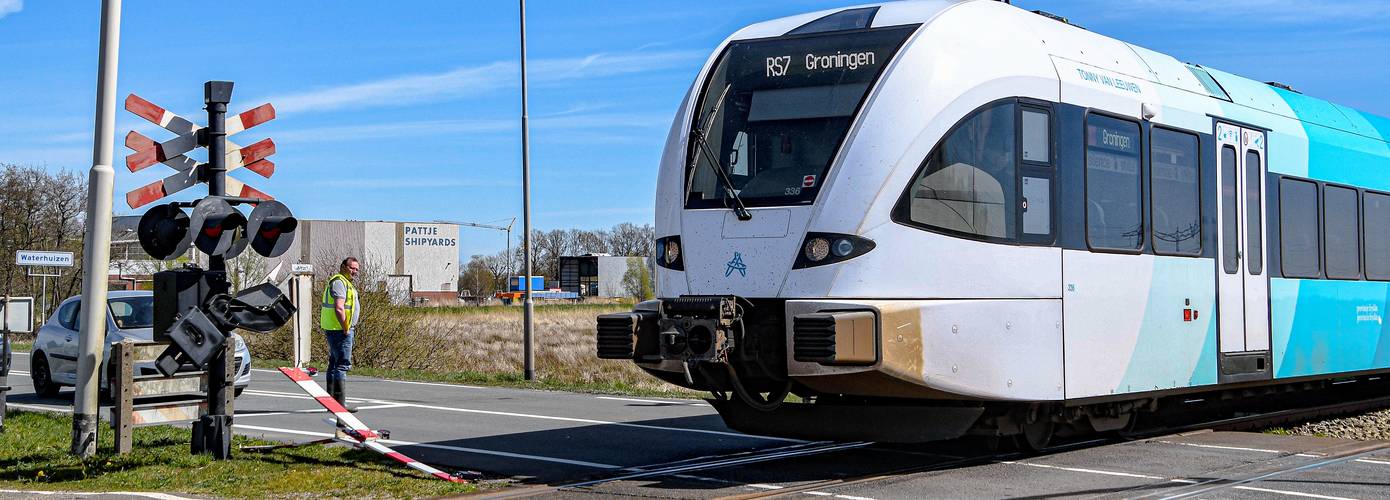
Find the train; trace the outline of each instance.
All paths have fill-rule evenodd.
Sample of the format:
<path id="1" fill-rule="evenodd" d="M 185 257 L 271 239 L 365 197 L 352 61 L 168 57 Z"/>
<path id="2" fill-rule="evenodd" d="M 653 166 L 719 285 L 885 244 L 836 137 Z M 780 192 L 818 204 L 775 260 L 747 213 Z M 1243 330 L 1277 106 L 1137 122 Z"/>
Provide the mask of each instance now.
<path id="1" fill-rule="evenodd" d="M 1255 81 L 1088 31 L 1059 16 L 991 0 L 927 0 L 848 7 L 756 23 L 734 32 L 709 56 L 675 115 L 660 162 L 655 201 L 657 299 L 597 319 L 597 356 L 628 361 L 671 384 L 705 392 L 729 427 L 751 433 L 809 439 L 921 442 L 979 435 L 1016 438 L 1028 447 L 1041 448 L 1068 434 L 1123 432 L 1149 417 L 1268 407 L 1270 401 L 1322 399 L 1350 382 L 1381 383 L 1390 366 L 1390 163 L 1390 120 L 1302 94 L 1284 83 Z"/>

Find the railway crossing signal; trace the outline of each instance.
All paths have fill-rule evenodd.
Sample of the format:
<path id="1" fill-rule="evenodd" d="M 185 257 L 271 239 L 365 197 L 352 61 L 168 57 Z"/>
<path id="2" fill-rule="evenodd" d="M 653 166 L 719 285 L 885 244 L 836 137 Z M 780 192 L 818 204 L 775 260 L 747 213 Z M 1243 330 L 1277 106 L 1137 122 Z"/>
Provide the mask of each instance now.
<path id="1" fill-rule="evenodd" d="M 127 193 L 127 203 L 135 209 L 204 182 L 208 185 L 208 196 L 193 202 L 172 202 L 150 208 L 141 218 L 138 228 L 139 245 L 151 256 L 165 261 L 184 255 L 191 246 L 208 256 L 208 269 L 191 266 L 154 274 L 154 340 L 172 343 L 156 361 L 156 369 L 168 378 L 185 365 L 208 369 L 208 413 L 194 424 L 192 450 L 196 453 L 210 453 L 217 458 L 230 458 L 232 404 L 229 387 L 234 375 L 227 372 L 225 343 L 235 328 L 268 333 L 285 324 L 296 309 L 276 286 L 265 284 L 234 292 L 226 274 L 226 261 L 241 254 L 248 247 L 264 257 L 276 257 L 288 250 L 298 224 L 288 208 L 264 193 L 225 174 L 241 167 L 269 179 L 276 166 L 266 158 L 275 153 L 275 143 L 268 138 L 242 148 L 225 138 L 275 118 L 274 108 L 268 103 L 227 118 L 233 83 L 213 81 L 205 83 L 204 94 L 209 126 L 203 127 L 132 94 L 126 100 L 126 109 L 178 136 L 161 143 L 133 131 L 126 136 L 126 145 L 135 152 L 126 157 L 127 168 L 135 173 L 159 162 L 176 170 L 174 174 Z M 199 146 L 208 149 L 208 162 L 200 163 L 186 155 Z M 236 206 L 245 204 L 255 206 L 249 218 Z"/>

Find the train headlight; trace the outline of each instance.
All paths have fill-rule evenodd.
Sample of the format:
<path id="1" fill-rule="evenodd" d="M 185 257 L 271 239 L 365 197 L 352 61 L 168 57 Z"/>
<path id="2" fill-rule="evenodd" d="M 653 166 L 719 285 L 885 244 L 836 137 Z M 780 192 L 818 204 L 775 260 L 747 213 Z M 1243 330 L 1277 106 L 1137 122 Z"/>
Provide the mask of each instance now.
<path id="1" fill-rule="evenodd" d="M 657 239 L 657 247 L 659 254 L 656 260 L 658 265 L 664 268 L 675 270 L 684 270 L 681 248 L 680 236 L 669 236 Z"/>
<path id="2" fill-rule="evenodd" d="M 875 245 L 873 241 L 858 236 L 841 234 L 825 233 L 808 233 L 792 268 L 797 269 L 825 265 L 848 260 L 864 254 L 873 249 Z"/>
<path id="3" fill-rule="evenodd" d="M 854 249 L 854 245 L 852 241 L 847 238 L 840 238 L 835 241 L 832 248 L 833 253 L 837 257 L 845 257 L 851 254 Z"/>
<path id="4" fill-rule="evenodd" d="M 817 237 L 815 238 L 809 238 L 804 246 L 804 257 L 809 261 L 813 263 L 819 263 L 829 256 L 830 250 L 830 242 L 825 238 Z"/>

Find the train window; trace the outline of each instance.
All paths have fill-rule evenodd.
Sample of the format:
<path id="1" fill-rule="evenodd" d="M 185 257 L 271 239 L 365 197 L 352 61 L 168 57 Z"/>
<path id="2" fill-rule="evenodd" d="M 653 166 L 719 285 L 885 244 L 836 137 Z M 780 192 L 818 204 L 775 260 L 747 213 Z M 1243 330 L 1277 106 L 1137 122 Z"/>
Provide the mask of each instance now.
<path id="1" fill-rule="evenodd" d="M 1198 147 L 1198 139 L 1195 135 L 1158 128 L 1153 128 L 1151 136 L 1151 182 L 1153 246 L 1155 253 L 1173 255 L 1196 255 L 1201 253 L 1201 236 Z"/>
<path id="2" fill-rule="evenodd" d="M 1229 145 L 1222 148 L 1221 161 L 1221 201 L 1222 213 L 1221 224 L 1222 228 L 1223 270 L 1226 274 L 1235 274 L 1239 272 L 1239 244 L 1237 182 L 1236 177 L 1238 171 L 1237 154 L 1234 148 Z"/>
<path id="3" fill-rule="evenodd" d="M 1327 277 L 1334 279 L 1360 279 L 1360 230 L 1358 222 L 1359 211 L 1357 190 L 1334 186 L 1325 186 L 1323 196 L 1323 235 L 1325 248 Z"/>
<path id="4" fill-rule="evenodd" d="M 1280 228 L 1280 259 L 1283 276 L 1294 278 L 1320 278 L 1321 265 L 1319 251 L 1318 210 L 1318 191 L 1315 183 L 1285 177 L 1280 183 L 1279 198 Z"/>
<path id="5" fill-rule="evenodd" d="M 957 126 L 928 157 L 925 164 L 915 178 L 903 203 L 899 204 L 897 218 L 928 227 L 993 239 L 1014 239 L 1017 217 L 1014 202 L 1017 198 L 1016 178 L 1015 124 L 1016 106 L 1012 103 L 1002 103 L 978 112 Z"/>
<path id="6" fill-rule="evenodd" d="M 1022 113 L 1021 125 L 1022 131 L 1022 160 L 1041 163 L 1050 163 L 1050 119 L 1047 112 L 1025 108 Z"/>
<path id="7" fill-rule="evenodd" d="M 1209 73 L 1206 69 L 1200 67 L 1192 64 L 1186 64 L 1187 68 L 1197 79 L 1211 96 L 1231 102 L 1231 99 L 1226 91 L 1220 85 Z"/>
<path id="8" fill-rule="evenodd" d="M 1087 118 L 1086 151 L 1086 173 L 1087 237 L 1091 248 L 1128 251 L 1141 250 L 1143 239 L 1143 217 L 1141 206 L 1140 129 L 1137 123 L 1096 115 Z"/>
<path id="9" fill-rule="evenodd" d="M 1367 278 L 1375 280 L 1390 280 L 1390 221 L 1390 199 L 1390 195 L 1368 192 L 1365 196 L 1363 209 L 1365 257 Z"/>
<path id="10" fill-rule="evenodd" d="M 1023 199 L 1022 206 L 1023 214 L 1022 218 L 1023 226 L 1023 232 L 1028 235 L 1051 235 L 1051 223 L 1050 198 L 1051 190 L 1049 178 L 1022 176 L 1022 191 Z"/>
<path id="11" fill-rule="evenodd" d="M 731 42 L 699 90 L 697 111 L 692 113 L 685 165 L 685 207 L 691 209 L 727 208 L 733 206 L 731 191 L 748 207 L 807 205 L 813 203 L 862 103 L 915 25 L 885 28 L 830 32 L 809 36 L 798 36 Z M 875 8 L 843 12 L 807 26 L 806 32 L 867 23 Z"/>
<path id="12" fill-rule="evenodd" d="M 1260 275 L 1262 271 L 1262 256 L 1263 250 L 1262 227 L 1261 178 L 1263 171 L 1260 154 L 1254 151 L 1248 151 L 1246 155 L 1245 167 L 1246 207 L 1246 261 L 1250 275 Z"/>

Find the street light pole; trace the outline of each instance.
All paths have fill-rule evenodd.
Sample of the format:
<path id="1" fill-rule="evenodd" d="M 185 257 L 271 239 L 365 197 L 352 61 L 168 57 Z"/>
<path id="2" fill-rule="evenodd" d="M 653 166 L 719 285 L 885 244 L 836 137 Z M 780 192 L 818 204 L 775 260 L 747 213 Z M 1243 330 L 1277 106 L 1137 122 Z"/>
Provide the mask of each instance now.
<path id="1" fill-rule="evenodd" d="M 84 247 L 84 272 L 82 299 L 86 306 L 81 311 L 76 389 L 74 404 L 71 454 L 84 458 L 93 456 L 96 451 L 98 420 L 98 390 L 97 369 L 101 364 L 102 346 L 106 331 L 107 299 L 114 182 L 113 158 L 121 0 L 103 0 L 102 7 L 93 161 L 89 176 Z"/>
<path id="2" fill-rule="evenodd" d="M 524 354 L 524 378 L 529 381 L 535 379 L 534 367 L 533 324 L 534 303 L 532 296 L 532 256 L 529 184 L 530 180 L 529 157 L 529 139 L 527 95 L 525 5 L 525 0 L 520 1 L 521 89 L 522 173 L 523 197 L 523 214 L 524 292 L 524 313 L 523 332 Z"/>

